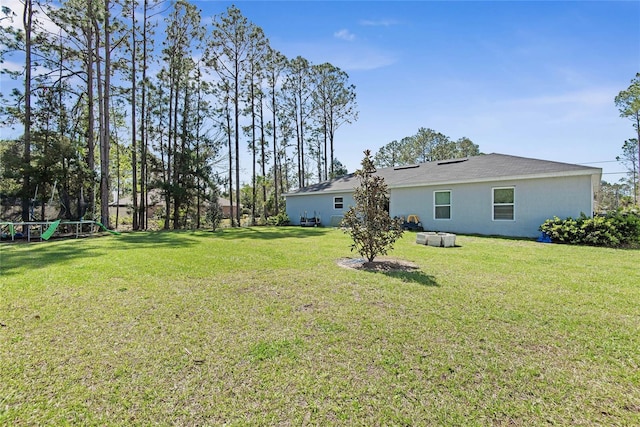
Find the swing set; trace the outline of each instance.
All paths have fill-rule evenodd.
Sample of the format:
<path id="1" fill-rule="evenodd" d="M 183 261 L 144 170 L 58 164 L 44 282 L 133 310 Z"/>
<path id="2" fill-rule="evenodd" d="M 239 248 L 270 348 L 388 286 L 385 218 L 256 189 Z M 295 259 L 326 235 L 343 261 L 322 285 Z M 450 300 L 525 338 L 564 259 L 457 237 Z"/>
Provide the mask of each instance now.
<path id="1" fill-rule="evenodd" d="M 37 185 L 34 197 L 31 201 L 29 212 L 30 221 L 0 221 L 0 238 L 13 240 L 26 238 L 28 243 L 35 238 L 39 238 L 41 242 L 48 240 L 57 232 L 64 235 L 79 238 L 86 225 L 91 236 L 96 231 L 101 230 L 118 236 L 122 233 L 106 228 L 101 222 L 94 220 L 86 220 L 82 218 L 79 220 L 44 220 L 40 221 L 36 220 L 34 213 L 34 208 L 37 197 L 38 189 Z M 53 201 L 57 180 L 54 184 L 49 204 Z"/>

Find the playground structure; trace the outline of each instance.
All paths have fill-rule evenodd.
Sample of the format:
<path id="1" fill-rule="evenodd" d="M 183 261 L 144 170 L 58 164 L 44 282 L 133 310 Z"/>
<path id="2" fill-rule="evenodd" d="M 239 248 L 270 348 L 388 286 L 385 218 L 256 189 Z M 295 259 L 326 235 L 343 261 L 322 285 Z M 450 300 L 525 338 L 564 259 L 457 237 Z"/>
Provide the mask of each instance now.
<path id="1" fill-rule="evenodd" d="M 0 241 L 8 240 L 13 241 L 24 238 L 28 243 L 35 239 L 41 241 L 48 240 L 55 235 L 68 238 L 73 237 L 78 238 L 92 235 L 96 232 L 102 230 L 114 234 L 121 234 L 116 231 L 107 229 L 100 221 L 84 219 L 85 214 L 91 215 L 88 211 L 88 205 L 81 194 L 80 199 L 74 207 L 68 200 L 66 205 L 61 202 L 53 203 L 57 185 L 57 180 L 52 187 L 51 196 L 48 200 L 44 197 L 38 198 L 38 184 L 36 187 L 34 196 L 28 200 L 29 204 L 28 216 L 29 220 L 25 221 L 17 217 L 21 212 L 19 199 L 14 199 L 9 202 L 3 199 L 0 208 Z M 40 213 L 41 219 L 37 218 L 36 214 Z M 95 210 L 92 217 L 96 217 Z M 46 219 L 48 218 L 60 218 L 58 219 Z"/>
<path id="2" fill-rule="evenodd" d="M 33 239 L 48 240 L 57 232 L 62 235 L 79 237 L 85 235 L 84 231 L 86 228 L 89 235 L 93 235 L 96 231 L 101 230 L 106 231 L 112 234 L 120 234 L 119 232 L 107 229 L 102 223 L 92 220 L 79 220 L 75 221 L 71 220 L 58 220 L 54 221 L 46 221 L 10 222 L 6 221 L 0 222 L 0 236 L 4 239 L 11 239 L 11 241 L 25 237 L 28 243 Z"/>

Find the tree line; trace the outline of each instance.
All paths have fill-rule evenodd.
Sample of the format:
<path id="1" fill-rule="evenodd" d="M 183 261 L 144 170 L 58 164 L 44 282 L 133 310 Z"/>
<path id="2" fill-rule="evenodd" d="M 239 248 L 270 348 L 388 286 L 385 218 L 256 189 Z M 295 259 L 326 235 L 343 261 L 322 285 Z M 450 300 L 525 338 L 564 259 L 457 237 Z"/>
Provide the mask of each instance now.
<path id="1" fill-rule="evenodd" d="M 615 158 L 627 167 L 628 174 L 626 179 L 621 179 L 619 183 L 611 185 L 610 188 L 616 195 L 614 199 L 615 203 L 611 203 L 609 206 L 615 208 L 619 207 L 617 195 L 621 192 L 629 199 L 623 199 L 621 203 L 629 205 L 631 202 L 640 208 L 639 196 L 640 192 L 640 80 L 640 73 L 636 73 L 635 77 L 631 81 L 629 87 L 619 92 L 614 101 L 619 111 L 621 117 L 629 119 L 632 123 L 632 127 L 636 136 L 625 141 L 621 148 L 623 153 Z"/>
<path id="2" fill-rule="evenodd" d="M 23 133 L 18 139 L 0 141 L 1 195 L 22 200 L 22 220 L 32 219 L 33 199 L 57 198 L 62 208 L 59 217 L 81 218 L 93 209 L 104 224 L 110 226 L 108 205 L 113 191 L 131 193 L 133 208 L 133 229 L 148 228 L 150 198 L 159 193 L 164 201 L 164 228 L 184 228 L 190 220 L 200 227 L 200 213 L 206 201 L 217 201 L 220 185 L 231 200 L 232 224 L 240 225 L 241 171 L 251 171 L 251 218 L 277 215 L 283 206 L 282 194 L 293 188 L 328 179 L 344 171 L 335 155 L 336 133 L 341 126 L 357 120 L 356 92 L 346 72 L 329 63 L 315 64 L 300 56 L 290 59 L 272 47 L 262 29 L 247 19 L 235 5 L 213 18 L 212 25 L 203 25 L 201 11 L 185 0 L 170 4 L 154 0 L 68 0 L 59 4 L 41 0 L 23 0 L 23 11 L 14 11 L 2 6 L 0 21 L 0 63 L 4 63 L 3 72 L 15 79 L 15 89 L 1 98 L 2 127 L 12 126 Z M 19 59 L 21 67 L 9 67 Z"/>
<path id="3" fill-rule="evenodd" d="M 399 141 L 395 140 L 384 145 L 376 153 L 373 159 L 374 164 L 378 167 L 389 167 L 398 166 L 465 157 L 480 155 L 479 146 L 466 137 L 453 141 L 448 136 L 429 128 L 420 127 L 415 135 L 404 137 Z"/>

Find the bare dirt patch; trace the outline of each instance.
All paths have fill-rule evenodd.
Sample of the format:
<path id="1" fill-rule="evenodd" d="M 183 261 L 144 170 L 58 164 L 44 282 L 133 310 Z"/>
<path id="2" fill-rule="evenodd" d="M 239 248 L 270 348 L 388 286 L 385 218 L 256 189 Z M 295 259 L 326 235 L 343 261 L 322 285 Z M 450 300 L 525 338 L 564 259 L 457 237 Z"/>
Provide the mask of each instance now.
<path id="1" fill-rule="evenodd" d="M 414 263 L 409 261 L 386 257 L 378 257 L 372 262 L 367 262 L 366 259 L 360 258 L 341 258 L 336 261 L 337 265 L 341 267 L 357 270 L 378 271 L 384 272 L 403 271 L 405 272 L 418 270 L 420 268 Z"/>

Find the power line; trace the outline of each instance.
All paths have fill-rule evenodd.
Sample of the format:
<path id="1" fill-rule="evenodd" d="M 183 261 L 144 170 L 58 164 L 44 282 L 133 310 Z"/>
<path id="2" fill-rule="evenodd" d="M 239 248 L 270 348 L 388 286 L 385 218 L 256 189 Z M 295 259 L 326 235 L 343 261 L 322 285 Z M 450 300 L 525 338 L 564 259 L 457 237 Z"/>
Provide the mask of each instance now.
<path id="1" fill-rule="evenodd" d="M 615 163 L 620 162 L 617 160 L 611 160 L 607 161 L 601 161 L 591 162 L 579 163 L 579 165 L 599 164 L 604 163 Z"/>

